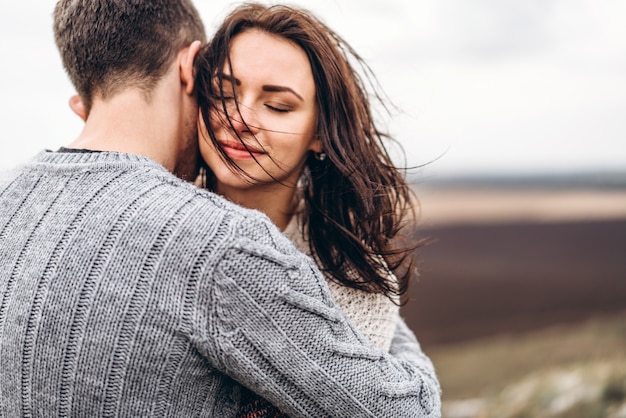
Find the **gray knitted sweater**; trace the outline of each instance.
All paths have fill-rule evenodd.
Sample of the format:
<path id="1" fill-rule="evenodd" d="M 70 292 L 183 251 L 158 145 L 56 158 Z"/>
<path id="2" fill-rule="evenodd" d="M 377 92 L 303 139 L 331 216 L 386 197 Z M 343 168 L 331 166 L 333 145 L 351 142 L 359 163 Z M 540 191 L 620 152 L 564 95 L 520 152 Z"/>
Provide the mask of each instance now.
<path id="1" fill-rule="evenodd" d="M 243 209 L 217 196 L 179 180 L 157 164 L 143 157 L 117 153 L 43 153 L 1 182 L 0 189 L 0 417 L 135 417 L 231 417 L 239 410 L 242 384 L 261 395 L 293 417 L 435 417 L 440 415 L 440 390 L 432 365 L 402 321 L 388 354 L 370 344 L 343 315 L 332 299 L 326 283 L 312 261 L 304 255 L 259 212 Z"/>

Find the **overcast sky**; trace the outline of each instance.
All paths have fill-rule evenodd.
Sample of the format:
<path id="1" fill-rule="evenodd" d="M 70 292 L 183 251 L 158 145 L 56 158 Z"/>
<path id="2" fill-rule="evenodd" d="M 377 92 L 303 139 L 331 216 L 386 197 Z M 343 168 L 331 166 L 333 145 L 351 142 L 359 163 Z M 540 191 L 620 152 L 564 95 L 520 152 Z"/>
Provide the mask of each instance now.
<path id="1" fill-rule="evenodd" d="M 388 124 L 388 128 L 403 144 L 410 164 L 417 165 L 431 162 L 425 170 L 432 175 L 465 174 L 518 174 L 626 168 L 626 0 L 404 0 L 301 0 L 292 2 L 313 11 L 351 43 L 372 67 L 385 91 L 400 110 Z M 0 129 L 4 148 L 0 156 L 0 171 L 24 160 L 41 150 L 67 144 L 79 134 L 82 122 L 68 110 L 67 100 L 74 91 L 62 69 L 52 37 L 51 14 L 56 0 L 38 0 L 34 2 L 3 1 L 0 5 Z M 195 0 L 210 35 L 233 2 L 213 0 Z"/>

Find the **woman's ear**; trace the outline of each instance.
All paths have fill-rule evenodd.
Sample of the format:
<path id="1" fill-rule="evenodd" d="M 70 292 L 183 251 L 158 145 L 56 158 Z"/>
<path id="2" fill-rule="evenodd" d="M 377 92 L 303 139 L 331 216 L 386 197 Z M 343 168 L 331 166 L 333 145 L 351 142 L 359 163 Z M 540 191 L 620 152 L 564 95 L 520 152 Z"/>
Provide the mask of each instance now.
<path id="1" fill-rule="evenodd" d="M 311 151 L 315 153 L 319 153 L 323 152 L 322 142 L 321 139 L 313 138 L 310 144 L 309 149 Z"/>
<path id="2" fill-rule="evenodd" d="M 69 101 L 69 105 L 72 111 L 77 115 L 84 121 L 86 121 L 88 115 L 81 98 L 77 95 L 74 95 L 70 97 Z"/>
<path id="3" fill-rule="evenodd" d="M 186 48 L 181 52 L 180 63 L 180 72 L 181 82 L 185 87 L 185 92 L 190 95 L 194 93 L 195 80 L 194 61 L 201 47 L 201 41 L 194 41 Z"/>

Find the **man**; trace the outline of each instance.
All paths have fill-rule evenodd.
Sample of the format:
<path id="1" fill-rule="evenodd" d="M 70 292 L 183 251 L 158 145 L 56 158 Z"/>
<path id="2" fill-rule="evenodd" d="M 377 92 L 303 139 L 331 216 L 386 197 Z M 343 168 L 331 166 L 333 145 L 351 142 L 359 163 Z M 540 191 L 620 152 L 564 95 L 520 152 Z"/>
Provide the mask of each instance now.
<path id="1" fill-rule="evenodd" d="M 265 397 L 291 416 L 392 417 L 439 416 L 439 387 L 432 367 L 405 324 L 400 325 L 390 354 L 383 354 L 364 340 L 334 304 L 324 280 L 312 261 L 303 255 L 260 213 L 244 210 L 181 179 L 193 179 L 197 165 L 197 106 L 194 94 L 193 62 L 205 35 L 199 16 L 189 0 L 59 0 L 54 12 L 55 37 L 64 65 L 84 105 L 85 127 L 77 139 L 56 152 L 42 152 L 0 185 L 0 417 L 35 416 L 188 416 L 235 417 L 241 406 L 242 385 Z"/>

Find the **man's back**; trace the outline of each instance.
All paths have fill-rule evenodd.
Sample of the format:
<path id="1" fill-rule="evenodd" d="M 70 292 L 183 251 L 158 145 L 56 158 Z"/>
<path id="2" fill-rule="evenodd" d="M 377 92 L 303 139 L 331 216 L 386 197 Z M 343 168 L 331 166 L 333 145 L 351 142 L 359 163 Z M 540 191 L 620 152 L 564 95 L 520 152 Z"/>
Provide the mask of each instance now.
<path id="1" fill-rule="evenodd" d="M 224 377 L 207 366 L 205 358 L 193 347 L 196 310 L 206 272 L 200 269 L 214 269 L 221 252 L 232 245 L 232 212 L 219 208 L 205 193 L 195 193 L 191 187 L 181 187 L 170 174 L 140 157 L 110 154 L 49 154 L 1 191 L 0 222 L 0 286 L 2 297 L 0 308 L 0 360 L 3 416 L 29 416 L 37 411 L 48 411 L 43 415 L 64 416 L 136 415 L 183 416 L 216 412 L 203 402 L 216 397 L 211 381 L 222 383 Z M 45 164 L 46 159 L 54 160 L 55 170 L 49 170 Z M 198 218 L 199 213 L 211 213 L 211 217 Z M 117 162 L 121 168 L 110 169 Z"/>
<path id="2" fill-rule="evenodd" d="M 302 254 L 259 212 L 245 210 L 180 180 L 149 159 L 128 154 L 103 152 L 44 152 L 0 188 L 0 416 L 205 416 L 234 417 L 240 406 L 242 385 L 262 395 L 292 416 L 439 416 L 439 388 L 430 360 L 422 355 L 412 334 L 406 330 L 393 357 L 384 354 L 356 331 L 332 300 L 327 284 L 312 260 Z"/>

